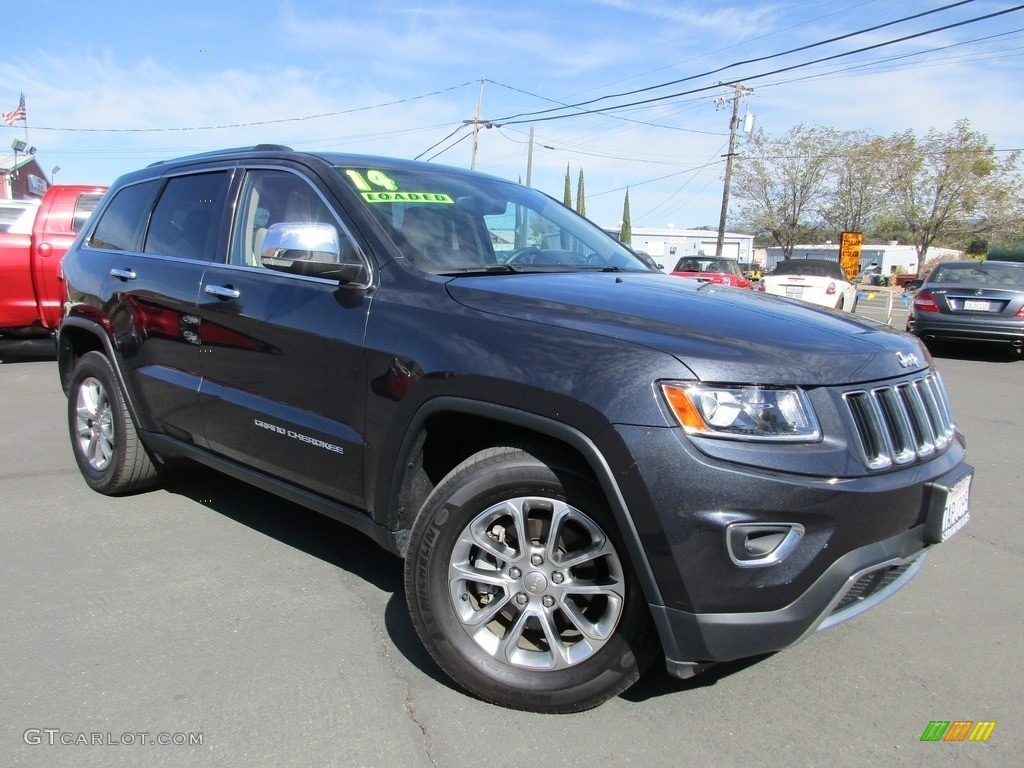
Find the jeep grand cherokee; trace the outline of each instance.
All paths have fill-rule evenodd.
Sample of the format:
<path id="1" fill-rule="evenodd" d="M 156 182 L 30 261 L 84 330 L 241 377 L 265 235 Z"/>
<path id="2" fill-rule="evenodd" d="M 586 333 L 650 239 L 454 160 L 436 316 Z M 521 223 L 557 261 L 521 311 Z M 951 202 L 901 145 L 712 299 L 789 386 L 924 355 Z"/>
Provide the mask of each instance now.
<path id="1" fill-rule="evenodd" d="M 151 487 L 168 461 L 195 460 L 343 521 L 404 558 L 407 599 L 415 627 L 436 662 L 468 692 L 505 706 L 553 713 L 586 709 L 624 690 L 661 653 L 671 673 L 684 678 L 716 662 L 775 651 L 866 609 L 906 583 L 928 550 L 967 522 L 971 469 L 941 380 L 919 340 L 852 315 L 654 272 L 599 229 L 544 194 L 494 177 L 427 164 L 262 145 L 163 162 L 123 177 L 110 189 L 63 262 L 68 292 L 58 343 L 72 449 L 87 484 L 103 494 L 123 494 Z"/>

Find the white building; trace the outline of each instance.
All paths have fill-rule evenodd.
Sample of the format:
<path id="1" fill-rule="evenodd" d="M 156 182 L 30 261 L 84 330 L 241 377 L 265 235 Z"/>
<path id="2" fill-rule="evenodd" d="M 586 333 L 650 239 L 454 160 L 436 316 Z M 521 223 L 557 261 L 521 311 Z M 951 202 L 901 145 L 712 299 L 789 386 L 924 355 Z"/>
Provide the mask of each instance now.
<path id="1" fill-rule="evenodd" d="M 694 229 L 677 229 L 671 226 L 663 228 L 633 227 L 630 245 L 634 250 L 646 252 L 666 271 L 672 271 L 679 259 L 685 256 L 706 255 L 715 255 L 718 235 L 716 230 Z M 725 233 L 722 256 L 742 262 L 753 262 L 753 235 Z M 618 237 L 619 229 L 606 229 L 613 237 Z"/>
<path id="2" fill-rule="evenodd" d="M 886 276 L 896 273 L 917 273 L 918 261 L 916 248 L 912 245 L 891 243 L 884 245 L 863 244 L 861 248 L 860 272 L 870 269 L 878 268 L 881 275 Z M 826 243 L 822 245 L 798 245 L 793 248 L 792 259 L 825 259 L 839 262 L 839 244 Z M 777 263 L 784 259 L 781 247 L 768 247 L 766 265 L 769 270 L 773 269 Z M 930 258 L 947 249 L 930 249 L 928 253 Z"/>

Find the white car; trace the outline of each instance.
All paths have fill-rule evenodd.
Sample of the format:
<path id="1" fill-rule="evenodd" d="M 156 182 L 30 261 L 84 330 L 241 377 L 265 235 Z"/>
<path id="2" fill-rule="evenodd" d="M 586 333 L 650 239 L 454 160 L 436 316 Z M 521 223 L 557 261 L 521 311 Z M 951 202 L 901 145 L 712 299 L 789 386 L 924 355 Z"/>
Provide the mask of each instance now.
<path id="1" fill-rule="evenodd" d="M 857 304 L 857 290 L 837 262 L 817 259 L 792 259 L 779 262 L 771 273 L 763 276 L 757 289 L 768 294 L 798 299 L 822 306 L 850 312 L 854 312 Z"/>

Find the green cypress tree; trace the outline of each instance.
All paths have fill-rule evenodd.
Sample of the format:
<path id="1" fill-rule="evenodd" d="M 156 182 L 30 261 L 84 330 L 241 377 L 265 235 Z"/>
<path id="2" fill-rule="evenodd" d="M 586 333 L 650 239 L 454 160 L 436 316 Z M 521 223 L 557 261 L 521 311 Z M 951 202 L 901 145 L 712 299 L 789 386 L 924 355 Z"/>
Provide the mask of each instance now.
<path id="1" fill-rule="evenodd" d="M 586 216 L 584 182 L 584 174 L 581 167 L 578 178 L 577 190 L 576 211 L 578 213 L 582 216 Z"/>
<path id="2" fill-rule="evenodd" d="M 569 165 L 567 165 L 564 182 L 564 188 L 563 203 L 566 207 L 571 209 L 572 205 L 570 179 L 570 174 Z"/>
<path id="3" fill-rule="evenodd" d="M 631 245 L 632 231 L 630 215 L 629 192 L 628 187 L 625 195 L 621 226 L 620 230 L 619 241 L 627 245 Z"/>

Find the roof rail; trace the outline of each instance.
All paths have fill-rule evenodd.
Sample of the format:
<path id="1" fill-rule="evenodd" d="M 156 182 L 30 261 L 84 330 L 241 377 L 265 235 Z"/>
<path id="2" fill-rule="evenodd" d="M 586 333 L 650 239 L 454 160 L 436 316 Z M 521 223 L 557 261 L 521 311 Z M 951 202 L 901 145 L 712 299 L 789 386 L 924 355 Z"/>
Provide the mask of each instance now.
<path id="1" fill-rule="evenodd" d="M 209 158 L 214 158 L 221 155 L 238 153 L 242 152 L 265 151 L 273 151 L 277 152 L 286 151 L 293 151 L 292 148 L 282 144 L 266 143 L 262 143 L 257 145 L 249 147 L 239 147 L 227 148 L 189 155 L 168 160 L 161 160 L 151 163 L 148 167 L 152 167 L 180 160 L 191 160 Z"/>

